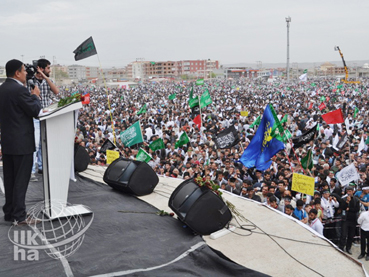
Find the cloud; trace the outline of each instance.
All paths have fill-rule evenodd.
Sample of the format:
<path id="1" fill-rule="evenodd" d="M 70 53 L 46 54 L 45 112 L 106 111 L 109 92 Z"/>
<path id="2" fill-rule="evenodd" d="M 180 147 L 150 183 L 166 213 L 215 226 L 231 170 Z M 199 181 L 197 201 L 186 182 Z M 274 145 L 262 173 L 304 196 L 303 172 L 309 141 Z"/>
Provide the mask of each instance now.
<path id="1" fill-rule="evenodd" d="M 265 63 L 272 62 L 282 62 L 286 60 L 286 26 L 285 17 L 291 16 L 292 20 L 290 30 L 290 62 L 310 62 L 332 60 L 340 60 L 332 49 L 335 44 L 340 45 L 348 60 L 366 59 L 368 39 L 365 32 L 368 22 L 366 13 L 369 3 L 360 1 L 340 2 L 311 0 L 306 2 L 288 0 L 278 1 L 269 0 L 254 2 L 234 0 L 199 1 L 195 0 L 127 0 L 123 1 L 113 0 L 96 1 L 82 0 L 47 1 L 43 0 L 21 0 L 19 4 L 11 0 L 2 0 L 2 12 L 0 18 L 0 36 L 2 40 L 2 55 L 0 65 L 8 59 L 24 55 L 28 60 L 44 55 L 51 60 L 54 55 L 60 63 L 74 63 L 72 51 L 89 36 L 93 36 L 101 61 L 110 65 L 123 66 L 139 57 L 143 57 L 148 60 L 214 59 L 229 63 L 255 62 L 259 60 Z M 95 58 L 80 61 L 80 64 L 99 65 Z"/>

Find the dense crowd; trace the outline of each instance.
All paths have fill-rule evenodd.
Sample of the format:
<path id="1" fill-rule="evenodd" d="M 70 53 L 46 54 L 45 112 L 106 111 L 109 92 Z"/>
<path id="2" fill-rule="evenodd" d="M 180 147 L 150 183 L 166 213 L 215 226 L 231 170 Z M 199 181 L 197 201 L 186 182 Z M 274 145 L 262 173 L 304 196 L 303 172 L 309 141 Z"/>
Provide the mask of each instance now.
<path id="1" fill-rule="evenodd" d="M 362 136 L 366 142 L 369 125 L 368 103 L 369 99 L 369 80 L 363 79 L 360 84 L 350 84 L 340 83 L 335 79 L 324 78 L 290 83 L 243 79 L 232 80 L 216 79 L 205 81 L 204 85 L 198 86 L 193 82 L 141 82 L 135 87 L 128 89 L 107 89 L 93 86 L 60 88 L 65 94 L 78 90 L 85 93 L 90 93 L 91 102 L 80 111 L 75 141 L 87 149 L 91 164 L 106 165 L 106 154 L 99 150 L 107 139 L 114 142 L 123 157 L 134 159 L 139 149 L 142 148 L 153 157 L 148 163 L 158 175 L 162 176 L 185 179 L 201 176 L 218 184 L 221 188 L 241 196 L 262 202 L 309 225 L 316 231 L 336 243 L 341 249 L 351 253 L 351 246 L 355 238 L 360 235 L 357 220 L 360 214 L 367 210 L 369 205 L 369 156 L 366 145 L 362 150 L 359 146 Z M 251 141 L 258 127 L 251 124 L 261 115 L 268 104 L 273 105 L 279 119 L 288 115 L 283 127 L 291 133 L 294 139 L 312 128 L 318 128 L 318 133 L 312 141 L 296 149 L 291 141 L 285 142 L 285 150 L 278 153 L 272 158 L 273 162 L 268 170 L 263 171 L 245 167 L 240 161 L 240 157 Z M 202 124 L 200 130 L 193 121 L 194 115 L 188 104 L 191 88 L 193 88 L 193 96 L 200 96 L 206 87 L 212 97 L 212 103 L 201 110 Z M 301 173 L 315 178 L 315 192 L 313 196 L 305 195 L 291 190 L 293 173 Z M 219 132 L 234 125 L 240 137 L 240 143 L 228 149 L 217 149 L 214 139 Z M 144 141 L 127 148 L 121 143 L 119 135 L 139 119 Z M 353 163 L 360 175 L 360 179 L 353 181 L 348 186 L 341 186 L 336 173 Z M 320 115 L 341 108 L 346 122 L 341 124 L 326 124 Z M 307 170 L 302 168 L 300 160 L 306 156 L 308 150 L 312 150 L 313 169 Z M 176 149 L 174 145 L 184 130 L 190 139 L 190 143 Z M 148 145 L 159 138 L 164 140 L 165 149 L 152 151 Z M 340 149 L 333 147 L 346 133 L 349 141 Z M 137 112 L 146 104 L 147 110 L 141 114 Z M 177 94 L 174 100 L 169 100 L 169 95 Z M 323 101 L 326 107 L 321 110 L 318 108 Z M 248 111 L 248 116 L 241 116 L 241 111 Z M 369 228 L 362 225 L 361 234 Z"/>

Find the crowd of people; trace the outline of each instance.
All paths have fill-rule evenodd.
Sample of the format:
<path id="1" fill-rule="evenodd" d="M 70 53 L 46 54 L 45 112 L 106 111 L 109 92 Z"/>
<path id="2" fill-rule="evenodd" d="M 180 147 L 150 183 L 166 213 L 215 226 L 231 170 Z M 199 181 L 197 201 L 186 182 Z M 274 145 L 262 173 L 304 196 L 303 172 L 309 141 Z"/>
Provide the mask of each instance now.
<path id="1" fill-rule="evenodd" d="M 369 79 L 362 79 L 360 84 L 350 84 L 338 82 L 336 78 L 310 79 L 306 82 L 297 82 L 286 83 L 281 81 L 253 80 L 243 78 L 234 80 L 216 79 L 205 81 L 204 85 L 197 85 L 193 82 L 141 82 L 136 86 L 129 89 L 109 89 L 93 86 L 60 88 L 61 94 L 77 91 L 90 94 L 90 104 L 86 105 L 80 110 L 75 141 L 87 150 L 91 164 L 106 166 L 106 153 L 100 149 L 106 140 L 114 142 L 123 157 L 134 159 L 140 147 L 150 154 L 152 158 L 148 163 L 159 176 L 186 179 L 200 176 L 216 183 L 224 190 L 263 203 L 303 222 L 350 254 L 353 242 L 361 236 L 361 253 L 359 257 L 369 259 L 369 218 L 364 217 L 369 205 L 369 156 L 366 145 L 363 150 L 359 145 L 363 138 L 366 142 L 369 125 L 369 113 L 367 109 L 369 101 Z M 287 115 L 283 127 L 291 133 L 293 138 L 299 137 L 312 128 L 317 128 L 317 134 L 314 139 L 297 148 L 290 140 L 285 143 L 285 149 L 274 156 L 270 168 L 263 171 L 245 167 L 240 160 L 243 152 L 248 146 L 258 128 L 258 124 L 253 124 L 268 104 L 272 105 L 280 120 Z M 189 105 L 190 93 L 193 89 L 193 97 L 200 96 L 206 88 L 209 92 L 212 99 L 211 104 L 201 109 L 202 124 L 200 129 L 193 121 L 195 115 Z M 292 190 L 292 173 L 301 173 L 315 178 L 315 195 L 305 195 Z M 214 140 L 219 132 L 233 125 L 236 129 L 240 138 L 240 143 L 226 149 L 218 149 Z M 119 135 L 139 119 L 144 142 L 128 147 L 122 144 Z M 359 173 L 360 179 L 354 180 L 347 186 L 342 186 L 337 177 L 337 173 L 352 163 Z M 345 119 L 343 124 L 327 124 L 320 115 L 341 108 Z M 303 169 L 300 160 L 306 156 L 310 149 L 312 153 L 313 169 Z M 165 148 L 153 152 L 148 145 L 160 137 L 164 142 Z M 191 142 L 176 148 L 175 143 L 185 131 Z M 348 140 L 341 148 L 335 147 L 337 142 L 347 134 Z M 137 113 L 145 104 L 147 109 L 142 113 Z M 247 116 L 241 116 L 241 111 L 247 111 Z M 175 98 L 169 101 L 169 96 L 175 94 Z M 326 107 L 320 106 L 323 101 Z"/>

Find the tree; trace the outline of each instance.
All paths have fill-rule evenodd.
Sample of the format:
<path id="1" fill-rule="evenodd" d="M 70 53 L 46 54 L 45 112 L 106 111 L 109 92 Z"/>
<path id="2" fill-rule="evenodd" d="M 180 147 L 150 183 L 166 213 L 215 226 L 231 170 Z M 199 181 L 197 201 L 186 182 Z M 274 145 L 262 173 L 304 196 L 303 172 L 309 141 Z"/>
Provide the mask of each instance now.
<path id="1" fill-rule="evenodd" d="M 68 73 L 63 71 L 59 68 L 54 68 L 53 71 L 54 69 L 54 73 L 51 73 L 54 75 L 55 73 L 55 79 L 57 80 L 68 79 L 69 77 Z"/>

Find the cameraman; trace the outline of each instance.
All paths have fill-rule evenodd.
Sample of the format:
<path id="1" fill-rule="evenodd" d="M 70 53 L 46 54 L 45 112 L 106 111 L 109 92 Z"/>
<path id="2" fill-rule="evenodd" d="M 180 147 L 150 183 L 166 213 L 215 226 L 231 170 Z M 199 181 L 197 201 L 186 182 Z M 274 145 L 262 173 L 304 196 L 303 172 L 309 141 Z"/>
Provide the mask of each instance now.
<path id="1" fill-rule="evenodd" d="M 50 78 L 51 67 L 51 63 L 46 59 L 39 59 L 37 62 L 37 71 L 33 77 L 29 79 L 27 84 L 30 90 L 31 84 L 39 87 L 40 92 L 41 104 L 42 108 L 48 107 L 51 103 L 51 93 L 58 94 L 59 90 Z M 40 122 L 38 119 L 34 119 L 35 136 L 36 146 L 36 150 L 34 154 L 34 161 L 32 169 L 31 181 L 38 181 L 35 175 L 36 169 L 36 158 L 37 156 L 38 169 L 38 173 L 42 174 L 43 167 L 42 164 L 41 141 L 40 130 Z"/>

